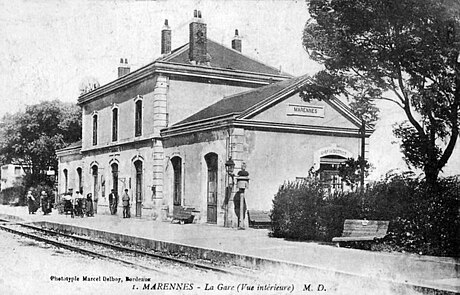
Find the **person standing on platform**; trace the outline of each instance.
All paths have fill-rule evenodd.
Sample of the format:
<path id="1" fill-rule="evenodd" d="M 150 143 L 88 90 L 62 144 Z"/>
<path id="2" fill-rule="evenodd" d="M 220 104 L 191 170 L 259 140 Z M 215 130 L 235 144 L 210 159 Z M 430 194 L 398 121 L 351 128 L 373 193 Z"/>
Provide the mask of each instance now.
<path id="1" fill-rule="evenodd" d="M 50 204 L 51 206 L 49 198 L 45 191 L 42 191 L 41 194 L 40 198 L 42 210 L 44 215 L 46 215 L 50 213 L 51 211 Z"/>
<path id="2" fill-rule="evenodd" d="M 130 218 L 130 197 L 128 193 L 128 189 L 125 189 L 124 193 L 122 197 L 123 213 L 123 218 Z"/>
<path id="3" fill-rule="evenodd" d="M 86 215 L 89 217 L 94 217 L 93 202 L 92 198 L 92 194 L 90 193 L 87 194 L 86 203 Z"/>
<path id="4" fill-rule="evenodd" d="M 111 214 L 114 215 L 117 213 L 118 198 L 117 194 L 114 189 L 112 189 L 110 194 L 109 195 L 109 205 Z"/>
<path id="5" fill-rule="evenodd" d="M 28 207 L 29 214 L 35 214 L 36 209 L 36 205 L 34 196 L 33 196 L 31 191 L 28 191 L 27 195 L 27 199 Z"/>

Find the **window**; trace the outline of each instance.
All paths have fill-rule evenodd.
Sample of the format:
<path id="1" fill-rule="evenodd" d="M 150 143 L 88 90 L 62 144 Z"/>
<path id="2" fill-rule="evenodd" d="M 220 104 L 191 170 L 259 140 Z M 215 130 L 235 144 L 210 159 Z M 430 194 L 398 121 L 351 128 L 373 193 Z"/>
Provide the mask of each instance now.
<path id="1" fill-rule="evenodd" d="M 135 136 L 141 136 L 142 134 L 142 100 L 137 100 L 135 103 Z"/>
<path id="2" fill-rule="evenodd" d="M 15 166 L 14 169 L 14 174 L 18 176 L 19 175 L 21 174 L 21 167 L 19 166 Z"/>
<path id="3" fill-rule="evenodd" d="M 117 141 L 118 139 L 118 108 L 114 108 L 112 111 L 112 141 Z"/>
<path id="4" fill-rule="evenodd" d="M 98 115 L 96 114 L 94 115 L 93 116 L 93 145 L 97 145 L 97 137 L 98 121 Z"/>

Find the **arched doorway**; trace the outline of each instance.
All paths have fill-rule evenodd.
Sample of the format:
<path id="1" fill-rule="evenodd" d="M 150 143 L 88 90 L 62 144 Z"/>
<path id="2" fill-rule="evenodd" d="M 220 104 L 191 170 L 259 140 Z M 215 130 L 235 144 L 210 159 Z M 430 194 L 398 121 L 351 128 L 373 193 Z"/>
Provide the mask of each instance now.
<path id="1" fill-rule="evenodd" d="M 98 167 L 97 165 L 93 165 L 91 168 L 91 172 L 93 183 L 93 197 L 94 213 L 97 214 L 98 204 Z"/>
<path id="2" fill-rule="evenodd" d="M 208 153 L 210 154 L 205 155 L 205 159 L 207 166 L 207 223 L 217 223 L 217 198 L 218 176 L 218 158 L 217 154 L 213 153 Z"/>
<path id="3" fill-rule="evenodd" d="M 78 181 L 78 191 L 80 191 L 80 193 L 84 193 L 81 191 L 83 190 L 82 183 L 82 169 L 83 168 L 79 167 L 75 170 L 77 171 Z"/>
<path id="4" fill-rule="evenodd" d="M 182 190 L 182 160 L 180 157 L 176 156 L 171 159 L 172 166 L 173 168 L 173 203 L 174 207 L 179 206 L 181 206 L 181 202 L 182 196 L 181 192 Z"/>
<path id="5" fill-rule="evenodd" d="M 98 187 L 98 167 L 95 165 L 93 165 L 91 169 L 92 169 L 93 187 L 93 198 L 95 198 L 97 197 Z"/>
<path id="6" fill-rule="evenodd" d="M 63 170 L 64 178 L 64 192 L 67 193 L 68 193 L 68 170 L 66 169 Z"/>
<path id="7" fill-rule="evenodd" d="M 340 191 L 343 191 L 343 183 L 341 178 L 339 175 L 339 169 L 340 165 L 346 161 L 346 158 L 338 155 L 327 155 L 320 158 L 320 170 L 319 168 L 320 175 L 320 179 L 324 186 L 327 190 L 329 194 Z"/>
<path id="8" fill-rule="evenodd" d="M 135 188 L 136 206 L 136 213 L 135 211 L 136 217 L 141 217 L 142 213 L 142 205 L 143 195 L 142 191 L 143 169 L 143 165 L 142 161 L 138 160 L 134 162 L 134 163 L 136 174 Z"/>
<path id="9" fill-rule="evenodd" d="M 113 163 L 111 166 L 112 171 L 112 188 L 118 196 L 118 173 L 119 175 L 118 165 L 117 163 Z"/>

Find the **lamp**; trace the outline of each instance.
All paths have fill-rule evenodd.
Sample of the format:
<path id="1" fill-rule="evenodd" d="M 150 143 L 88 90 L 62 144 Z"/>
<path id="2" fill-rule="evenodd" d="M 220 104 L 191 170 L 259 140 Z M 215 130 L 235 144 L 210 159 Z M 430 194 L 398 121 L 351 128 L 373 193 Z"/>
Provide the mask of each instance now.
<path id="1" fill-rule="evenodd" d="M 233 162 L 231 155 L 227 161 L 226 160 L 225 166 L 226 170 L 229 175 L 232 175 L 234 170 L 235 165 L 234 160 Z"/>

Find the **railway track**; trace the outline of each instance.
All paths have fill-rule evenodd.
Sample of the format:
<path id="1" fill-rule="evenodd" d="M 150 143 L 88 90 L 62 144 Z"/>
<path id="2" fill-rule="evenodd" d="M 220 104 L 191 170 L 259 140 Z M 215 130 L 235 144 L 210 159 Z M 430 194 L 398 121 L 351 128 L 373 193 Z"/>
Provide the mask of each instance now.
<path id="1" fill-rule="evenodd" d="M 24 223 L 5 220 L 0 220 L 0 229 L 11 233 L 32 239 L 52 245 L 59 248 L 62 248 L 89 256 L 113 261 L 127 265 L 131 267 L 152 271 L 156 273 L 181 277 L 185 276 L 183 271 L 178 271 L 179 266 L 185 267 L 208 274 L 211 273 L 219 274 L 237 278 L 260 280 L 251 270 L 243 269 L 226 269 L 212 265 L 156 253 L 150 252 L 103 241 L 91 239 L 85 237 L 67 234 Z"/>

